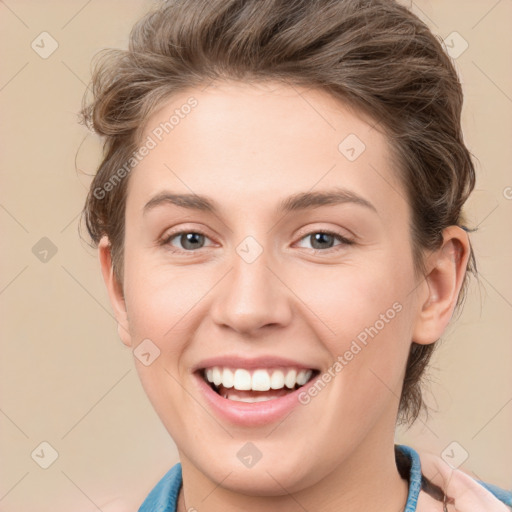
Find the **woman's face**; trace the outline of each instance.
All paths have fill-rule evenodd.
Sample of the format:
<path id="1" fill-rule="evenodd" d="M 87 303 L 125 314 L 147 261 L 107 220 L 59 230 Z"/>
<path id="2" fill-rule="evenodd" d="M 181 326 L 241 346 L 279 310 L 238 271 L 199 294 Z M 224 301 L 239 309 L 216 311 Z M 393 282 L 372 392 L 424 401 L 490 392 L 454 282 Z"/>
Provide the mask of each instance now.
<path id="1" fill-rule="evenodd" d="M 150 149 L 129 177 L 124 255 L 124 288 L 127 317 L 122 340 L 134 349 L 135 362 L 146 393 L 178 447 L 182 463 L 226 487 L 244 492 L 284 494 L 318 482 L 349 458 L 370 453 L 383 443 L 391 446 L 406 361 L 421 302 L 414 273 L 409 226 L 410 211 L 384 136 L 372 124 L 323 92 L 276 84 L 263 85 L 219 82 L 204 89 L 194 89 L 174 97 L 148 120 L 142 142 Z M 219 394 L 204 382 L 205 374 L 223 384 Z M 294 392 L 297 377 L 307 379 L 311 369 L 313 379 Z M 277 390 L 246 390 L 273 385 Z"/>

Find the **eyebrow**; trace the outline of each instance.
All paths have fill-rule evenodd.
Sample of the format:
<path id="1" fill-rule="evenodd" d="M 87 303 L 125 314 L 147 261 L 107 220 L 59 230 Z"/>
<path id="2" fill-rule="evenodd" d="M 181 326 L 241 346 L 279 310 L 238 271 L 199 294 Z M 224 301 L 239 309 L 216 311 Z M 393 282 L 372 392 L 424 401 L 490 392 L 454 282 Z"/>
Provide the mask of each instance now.
<path id="1" fill-rule="evenodd" d="M 291 212 L 315 208 L 323 206 L 327 206 L 350 203 L 362 206 L 378 213 L 374 205 L 366 199 L 352 191 L 342 188 L 328 189 L 330 190 L 311 192 L 303 192 L 294 194 L 282 200 L 275 211 L 279 212 Z M 169 204 L 188 209 L 207 212 L 217 214 L 219 211 L 217 204 L 214 200 L 208 197 L 195 194 L 176 194 L 165 191 L 156 195 L 146 203 L 143 209 L 144 214 L 158 206 Z"/>

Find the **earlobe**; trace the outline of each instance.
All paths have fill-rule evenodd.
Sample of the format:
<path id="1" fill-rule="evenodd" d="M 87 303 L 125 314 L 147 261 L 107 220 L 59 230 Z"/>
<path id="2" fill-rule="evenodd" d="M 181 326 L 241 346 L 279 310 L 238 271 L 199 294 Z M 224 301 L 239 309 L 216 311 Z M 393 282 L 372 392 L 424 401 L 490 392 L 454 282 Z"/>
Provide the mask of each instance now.
<path id="1" fill-rule="evenodd" d="M 99 242 L 98 247 L 100 264 L 103 277 L 118 326 L 118 333 L 121 340 L 126 346 L 131 347 L 131 339 L 125 301 L 120 283 L 117 280 L 113 271 L 110 241 L 105 235 Z"/>
<path id="2" fill-rule="evenodd" d="M 413 333 L 412 340 L 419 344 L 428 344 L 433 343 L 439 339 L 446 328 L 453 314 L 463 282 L 470 253 L 470 247 L 467 233 L 457 226 L 450 226 L 443 231 L 443 244 L 439 249 L 430 255 L 428 273 L 425 278 L 425 284 L 428 290 L 428 296 L 419 306 L 416 324 Z"/>

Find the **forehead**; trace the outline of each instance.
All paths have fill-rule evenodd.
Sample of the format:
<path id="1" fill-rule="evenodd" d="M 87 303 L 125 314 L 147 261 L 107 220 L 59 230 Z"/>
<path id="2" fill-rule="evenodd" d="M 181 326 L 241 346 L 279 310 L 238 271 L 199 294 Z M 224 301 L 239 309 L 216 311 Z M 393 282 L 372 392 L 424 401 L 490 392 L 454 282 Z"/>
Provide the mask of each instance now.
<path id="1" fill-rule="evenodd" d="M 387 137 L 375 127 L 375 122 L 321 90 L 270 82 L 260 83 L 216 82 L 206 87 L 187 90 L 175 95 L 150 116 L 145 126 L 142 141 L 151 141 L 152 148 L 133 171 L 130 179 L 128 200 L 145 200 L 167 188 L 182 193 L 219 194 L 228 201 L 270 197 L 271 190 L 280 198 L 297 192 L 343 185 L 360 195 L 373 196 L 376 202 L 401 198 L 396 196 L 401 187 L 391 157 Z"/>

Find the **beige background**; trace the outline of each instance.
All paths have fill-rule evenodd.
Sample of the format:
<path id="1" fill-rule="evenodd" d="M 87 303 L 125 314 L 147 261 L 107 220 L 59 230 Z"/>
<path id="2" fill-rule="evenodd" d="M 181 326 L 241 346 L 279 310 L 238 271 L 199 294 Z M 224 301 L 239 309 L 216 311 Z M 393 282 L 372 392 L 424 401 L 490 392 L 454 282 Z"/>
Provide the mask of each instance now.
<path id="1" fill-rule="evenodd" d="M 97 51 L 108 46 L 125 46 L 129 28 L 152 2 L 140 0 L 68 1 L 5 0 L 0 2 L 0 30 L 3 52 L 0 75 L 1 143 L 0 219 L 3 247 L 0 270 L 1 346 L 1 411 L 0 512 L 53 512 L 97 510 L 113 497 L 122 497 L 133 512 L 159 478 L 177 461 L 177 450 L 140 387 L 130 351 L 119 341 L 94 250 L 81 242 L 77 234 L 78 220 L 90 178 L 74 169 L 78 146 L 77 168 L 91 174 L 98 157 L 98 140 L 75 122 L 90 72 L 90 60 Z M 476 477 L 507 488 L 512 488 L 512 371 L 512 272 L 510 262 L 512 251 L 512 142 L 511 0 L 417 0 L 411 7 L 435 32 L 460 51 L 464 42 L 449 35 L 456 30 L 470 46 L 455 61 L 465 88 L 464 126 L 466 142 L 477 159 L 478 183 L 469 208 L 471 224 L 479 229 L 472 237 L 479 264 L 481 286 L 473 282 L 463 316 L 451 326 L 435 358 L 428 400 L 439 411 L 407 432 L 397 432 L 397 441 L 440 454 L 455 441 L 453 456 L 460 461 L 468 454 L 462 468 Z M 45 440 L 58 452 L 58 459 L 46 470 L 37 463 L 48 461 L 50 449 L 38 446 Z M 38 36 L 46 30 L 59 46 L 46 60 L 30 47 L 33 40 L 39 53 L 51 49 L 49 36 Z M 50 248 L 47 237 L 58 252 L 40 253 Z"/>

